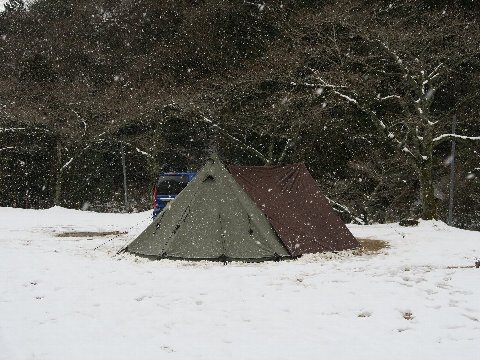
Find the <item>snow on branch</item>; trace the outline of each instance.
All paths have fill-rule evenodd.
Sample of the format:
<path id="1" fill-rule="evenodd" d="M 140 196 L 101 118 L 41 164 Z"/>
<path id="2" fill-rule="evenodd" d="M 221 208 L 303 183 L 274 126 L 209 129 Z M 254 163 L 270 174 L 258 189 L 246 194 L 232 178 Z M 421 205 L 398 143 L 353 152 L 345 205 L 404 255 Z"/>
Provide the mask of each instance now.
<path id="1" fill-rule="evenodd" d="M 264 4 L 266 3 L 257 3 L 249 1 L 244 0 L 244 4 L 250 5 L 258 8 L 259 11 L 263 11 L 266 5 Z"/>
<path id="2" fill-rule="evenodd" d="M 106 132 L 102 132 L 102 133 L 96 136 L 93 142 L 84 147 L 76 153 L 78 154 L 76 155 L 82 154 L 86 151 L 91 148 L 93 144 L 100 144 L 108 140 L 102 137 L 105 133 Z M 123 144 L 129 146 L 133 148 L 139 153 L 148 157 L 152 158 L 154 157 L 150 154 L 127 142 L 115 140 L 110 140 L 110 141 Z M 77 157 L 71 157 L 60 169 L 61 173 L 62 172 L 68 168 L 69 168 L 72 163 L 76 158 Z"/>
<path id="3" fill-rule="evenodd" d="M 397 53 L 389 47 L 386 43 L 379 40 L 377 40 L 383 47 L 386 50 L 393 56 L 397 64 L 408 73 L 410 73 L 408 69 L 405 65 L 404 63 Z"/>
<path id="4" fill-rule="evenodd" d="M 83 124 L 84 126 L 84 131 L 82 137 L 85 136 L 87 129 L 87 124 L 85 120 L 78 114 L 78 112 L 72 109 L 72 111 L 79 119 Z"/>
<path id="5" fill-rule="evenodd" d="M 15 149 L 17 147 L 7 147 L 3 148 L 0 148 L 0 153 L 2 151 Z"/>
<path id="6" fill-rule="evenodd" d="M 382 97 L 378 97 L 378 100 L 381 101 L 393 98 L 401 99 L 401 96 L 397 95 L 387 95 L 389 96 Z"/>
<path id="7" fill-rule="evenodd" d="M 353 104 L 358 104 L 358 101 L 355 99 L 346 95 L 335 90 L 333 90 L 334 93 L 350 102 L 355 103 Z"/>
<path id="8" fill-rule="evenodd" d="M 204 116 L 202 116 L 203 120 L 204 121 L 210 124 L 213 124 L 213 121 L 209 119 Z"/>
<path id="9" fill-rule="evenodd" d="M 50 131 L 46 129 L 35 127 L 31 128 L 20 127 L 16 128 L 0 128 L 0 133 L 5 132 L 13 132 L 30 130 L 37 131 L 42 131 L 48 133 L 50 133 Z"/>
<path id="10" fill-rule="evenodd" d="M 60 172 L 61 172 L 65 169 L 71 164 L 74 159 L 74 157 L 71 157 L 73 158 L 69 158 L 71 159 L 61 167 Z"/>
<path id="11" fill-rule="evenodd" d="M 403 141 L 399 140 L 397 136 L 392 131 L 388 130 L 386 124 L 377 116 L 376 112 L 363 105 L 357 100 L 336 90 L 332 90 L 333 93 L 353 104 L 361 111 L 370 115 L 376 124 L 380 129 L 387 137 L 389 139 L 395 142 L 402 150 L 402 151 L 411 156 L 416 160 L 417 160 L 416 156 L 412 152 L 405 144 Z"/>
<path id="12" fill-rule="evenodd" d="M 347 88 L 347 86 L 341 85 L 332 84 L 326 81 L 321 77 L 320 76 L 318 70 L 312 68 L 308 68 L 315 74 L 315 80 L 316 80 L 320 83 L 316 84 L 306 83 L 301 83 L 301 85 L 306 86 L 317 88 L 319 87 L 328 88 Z M 292 82 L 291 81 L 291 85 L 295 86 L 299 84 Z"/>
<path id="13" fill-rule="evenodd" d="M 5 132 L 13 132 L 26 130 L 26 128 L 0 128 L 0 133 Z"/>
<path id="14" fill-rule="evenodd" d="M 428 79 L 432 79 L 438 76 L 438 71 L 443 65 L 443 63 L 440 63 L 427 77 Z"/>
<path id="15" fill-rule="evenodd" d="M 135 147 L 136 151 L 148 157 L 152 158 L 154 157 L 150 154 L 146 152 L 141 150 L 137 147 Z"/>
<path id="16" fill-rule="evenodd" d="M 388 46 L 388 44 L 380 40 L 376 39 L 376 42 L 380 44 L 395 60 L 397 64 L 402 70 L 404 74 L 404 78 L 408 79 L 411 83 L 413 87 L 415 87 L 419 85 L 416 79 L 412 74 L 412 73 L 409 68 L 403 61 L 397 53 Z"/>
<path id="17" fill-rule="evenodd" d="M 438 143 L 450 140 L 455 140 L 476 141 L 480 141 L 480 136 L 473 137 L 471 136 L 467 136 L 455 134 L 443 134 L 433 139 L 433 143 Z"/>
<path id="18" fill-rule="evenodd" d="M 361 111 L 365 113 L 370 115 L 379 129 L 387 136 L 387 138 L 395 142 L 402 150 L 402 151 L 411 156 L 416 160 L 418 159 L 411 150 L 405 145 L 404 141 L 399 140 L 397 136 L 392 131 L 388 130 L 386 124 L 377 116 L 376 112 L 371 109 L 367 106 L 362 105 L 357 99 L 335 89 L 346 88 L 346 86 L 337 86 L 333 84 L 330 84 L 321 78 L 317 76 L 315 79 L 321 84 L 321 87 L 326 87 L 330 88 L 331 92 L 343 99 L 351 103 L 355 106 Z M 379 100 L 383 100 L 391 98 L 400 98 L 400 95 L 390 95 L 383 98 L 379 98 Z M 301 84 L 306 86 L 311 85 L 307 83 L 305 84 Z M 314 70 L 317 75 L 319 73 Z"/>
<path id="19" fill-rule="evenodd" d="M 154 157 L 150 154 L 142 150 L 128 142 L 122 141 L 117 141 L 118 143 L 123 144 L 127 146 L 129 146 L 133 148 L 139 153 L 148 157 L 152 158 Z"/>
<path id="20" fill-rule="evenodd" d="M 337 211 L 341 212 L 345 212 L 351 215 L 352 216 L 352 220 L 356 222 L 357 224 L 361 225 L 365 225 L 365 222 L 360 218 L 355 216 L 348 207 L 337 202 L 333 200 L 328 197 L 326 197 L 330 204 L 338 208 Z"/>
<path id="21" fill-rule="evenodd" d="M 203 121 L 207 123 L 212 125 L 214 127 L 222 134 L 232 140 L 238 143 L 241 147 L 254 153 L 255 154 L 266 163 L 269 163 L 269 161 L 265 155 L 264 155 L 256 149 L 239 139 L 232 135 L 227 131 L 211 120 L 206 117 L 207 116 L 202 115 L 201 117 Z"/>

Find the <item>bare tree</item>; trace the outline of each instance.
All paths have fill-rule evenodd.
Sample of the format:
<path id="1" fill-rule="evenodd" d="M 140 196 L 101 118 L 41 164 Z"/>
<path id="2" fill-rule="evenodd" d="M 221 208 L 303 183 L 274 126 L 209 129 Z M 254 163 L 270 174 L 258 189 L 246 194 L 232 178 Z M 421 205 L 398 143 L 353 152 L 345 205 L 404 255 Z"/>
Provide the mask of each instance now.
<path id="1" fill-rule="evenodd" d="M 477 22 L 456 20 L 447 26 L 443 23 L 433 30 L 429 29 L 419 34 L 410 34 L 400 31 L 390 32 L 383 26 L 384 34 L 377 28 L 373 31 L 365 26 L 346 25 L 343 21 L 323 23 L 325 32 L 322 36 L 328 45 L 330 54 L 325 58 L 336 65 L 326 70 L 321 67 L 309 67 L 309 74 L 297 85 L 322 89 L 321 94 L 335 103 L 342 102 L 354 108 L 374 125 L 378 133 L 400 150 L 407 164 L 415 168 L 420 187 L 423 219 L 431 219 L 437 217 L 434 190 L 433 172 L 434 164 L 434 149 L 444 142 L 453 140 L 464 142 L 480 142 L 480 132 L 466 135 L 451 134 L 449 130 L 453 115 L 463 110 L 480 97 L 480 90 L 463 94 L 447 94 L 449 86 L 456 77 L 462 76 L 462 68 L 472 60 L 480 58 L 480 43 L 470 37 L 462 40 L 462 28 L 468 27 L 471 32 L 479 31 Z M 438 41 L 438 37 L 454 37 L 457 41 L 454 49 L 425 53 L 425 48 L 430 49 L 431 43 Z M 439 101 L 435 101 L 437 94 L 443 91 L 443 102 L 447 98 L 450 105 L 448 109 L 442 109 Z M 415 37 L 413 42 L 409 37 Z"/>

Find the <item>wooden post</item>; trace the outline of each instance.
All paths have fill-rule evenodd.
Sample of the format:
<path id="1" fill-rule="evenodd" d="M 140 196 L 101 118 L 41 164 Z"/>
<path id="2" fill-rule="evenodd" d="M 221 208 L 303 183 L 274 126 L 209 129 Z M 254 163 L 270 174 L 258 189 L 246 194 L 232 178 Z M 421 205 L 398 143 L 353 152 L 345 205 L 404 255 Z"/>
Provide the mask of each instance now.
<path id="1" fill-rule="evenodd" d="M 451 171 L 450 175 L 449 198 L 448 221 L 448 225 L 452 226 L 453 220 L 453 208 L 454 202 L 455 180 L 455 156 L 456 144 L 453 138 L 451 146 Z M 452 134 L 455 134 L 456 130 L 456 115 L 454 115 L 452 125 Z"/>
<path id="2" fill-rule="evenodd" d="M 127 212 L 129 211 L 128 198 L 127 182 L 126 167 L 125 158 L 124 145 L 125 144 L 121 143 L 121 154 L 123 173 L 123 181 L 124 191 L 125 211 Z"/>

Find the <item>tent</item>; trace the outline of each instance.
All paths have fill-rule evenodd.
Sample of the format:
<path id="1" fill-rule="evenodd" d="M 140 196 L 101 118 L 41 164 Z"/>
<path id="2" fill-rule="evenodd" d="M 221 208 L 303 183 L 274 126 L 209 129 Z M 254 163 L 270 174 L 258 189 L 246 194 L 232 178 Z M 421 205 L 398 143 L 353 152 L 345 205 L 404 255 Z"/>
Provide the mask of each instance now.
<path id="1" fill-rule="evenodd" d="M 215 154 L 213 155 L 195 177 L 177 197 L 169 209 L 162 211 L 159 215 L 125 250 L 138 255 L 156 258 L 186 259 L 197 260 L 238 260 L 251 261 L 272 260 L 290 256 L 288 252 L 273 230 L 266 217 L 236 182 Z"/>
<path id="2" fill-rule="evenodd" d="M 329 251 L 340 251 L 355 248 L 360 245 L 330 205 L 327 199 L 320 191 L 315 181 L 302 162 L 285 166 L 230 166 L 229 171 L 244 190 L 263 212 L 289 252 L 291 256 L 298 256 L 307 253 L 313 253 Z"/>
<path id="3" fill-rule="evenodd" d="M 281 167 L 244 167 L 232 166 L 227 170 L 216 155 L 212 155 L 197 175 L 177 197 L 169 209 L 164 210 L 140 235 L 124 249 L 130 253 L 157 259 L 221 260 L 262 261 L 296 257 L 306 253 L 343 250 L 357 247 L 358 243 L 319 191 L 313 179 L 303 164 L 297 164 Z"/>

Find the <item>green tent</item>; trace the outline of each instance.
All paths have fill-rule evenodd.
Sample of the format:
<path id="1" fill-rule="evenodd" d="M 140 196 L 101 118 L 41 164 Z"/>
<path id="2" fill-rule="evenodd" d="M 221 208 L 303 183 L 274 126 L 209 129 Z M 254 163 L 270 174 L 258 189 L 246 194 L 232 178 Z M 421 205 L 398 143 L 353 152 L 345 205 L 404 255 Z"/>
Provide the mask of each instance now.
<path id="1" fill-rule="evenodd" d="M 169 209 L 164 210 L 125 250 L 138 255 L 156 258 L 187 259 L 194 260 L 219 260 L 226 261 L 231 260 L 254 261 L 268 260 L 292 257 L 287 250 L 272 228 L 266 217 L 232 177 L 215 154 L 213 155 L 197 175 L 177 197 Z"/>

